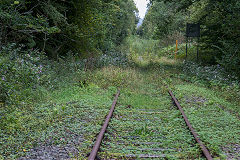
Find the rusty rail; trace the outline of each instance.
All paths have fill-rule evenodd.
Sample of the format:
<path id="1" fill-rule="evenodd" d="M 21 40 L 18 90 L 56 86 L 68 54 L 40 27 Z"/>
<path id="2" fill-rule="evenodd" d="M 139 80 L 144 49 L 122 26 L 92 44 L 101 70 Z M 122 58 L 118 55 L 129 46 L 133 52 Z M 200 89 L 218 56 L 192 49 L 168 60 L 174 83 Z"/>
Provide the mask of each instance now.
<path id="1" fill-rule="evenodd" d="M 195 131 L 187 118 L 187 117 L 184 112 L 178 101 L 173 94 L 171 90 L 168 91 L 170 95 L 174 101 L 176 105 L 180 111 L 187 125 L 195 139 L 200 146 L 203 153 L 207 159 L 208 160 L 213 160 L 213 159 L 210 153 L 206 147 L 205 146 L 200 139 L 198 135 Z"/>
<path id="2" fill-rule="evenodd" d="M 117 102 L 118 96 L 119 98 L 120 91 L 118 90 L 116 95 L 112 104 L 112 106 L 108 115 L 106 118 L 106 119 L 99 134 L 92 150 L 88 158 L 88 160 L 95 160 L 98 151 L 102 140 L 105 132 L 109 123 L 109 122 L 111 118 Z"/>

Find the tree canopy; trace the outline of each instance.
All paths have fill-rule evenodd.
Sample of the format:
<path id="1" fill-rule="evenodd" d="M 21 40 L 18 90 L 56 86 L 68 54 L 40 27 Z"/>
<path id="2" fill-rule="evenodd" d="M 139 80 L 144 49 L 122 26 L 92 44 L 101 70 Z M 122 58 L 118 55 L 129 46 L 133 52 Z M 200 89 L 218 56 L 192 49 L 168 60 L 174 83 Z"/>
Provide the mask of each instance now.
<path id="1" fill-rule="evenodd" d="M 11 43 L 24 44 L 26 48 L 37 48 L 49 54 L 49 56 L 55 58 L 66 53 L 70 50 L 83 56 L 88 55 L 96 50 L 101 51 L 109 50 L 116 45 L 120 44 L 125 37 L 132 33 L 135 29 L 136 18 L 135 13 L 138 12 L 133 1 L 134 0 L 71 0 L 67 1 L 63 0 L 38 0 L 34 1 L 26 0 L 21 0 L 17 1 L 11 0 L 2 0 L 0 3 L 0 23 L 1 27 L 0 42 L 1 46 Z"/>

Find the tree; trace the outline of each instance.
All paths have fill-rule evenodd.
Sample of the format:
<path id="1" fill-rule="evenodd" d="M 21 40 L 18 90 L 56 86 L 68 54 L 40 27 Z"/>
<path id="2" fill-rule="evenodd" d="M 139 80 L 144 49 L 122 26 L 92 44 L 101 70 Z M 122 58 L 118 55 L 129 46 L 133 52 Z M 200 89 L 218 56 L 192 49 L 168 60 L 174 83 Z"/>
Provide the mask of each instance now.
<path id="1" fill-rule="evenodd" d="M 70 51 L 77 53 L 81 56 L 87 56 L 94 53 L 108 50 L 121 43 L 123 39 L 134 31 L 136 18 L 135 13 L 137 10 L 134 4 L 133 0 L 125 0 L 121 1 L 113 0 L 71 0 L 67 1 L 63 0 L 38 0 L 34 1 L 28 0 L 21 0 L 17 1 L 11 0 L 2 0 L 0 3 L 0 22 L 1 26 L 0 43 L 0 47 L 11 43 L 24 44 L 26 48 L 37 48 L 47 53 L 51 57 L 57 59 L 60 55 L 64 55 Z"/>
<path id="2" fill-rule="evenodd" d="M 151 4 L 146 15 L 142 25 L 140 29 L 142 32 L 145 38 L 162 39 L 171 34 L 174 32 L 179 31 L 183 28 L 184 25 L 185 15 L 180 12 L 176 13 L 176 7 L 174 7 L 174 4 L 154 1 Z"/>

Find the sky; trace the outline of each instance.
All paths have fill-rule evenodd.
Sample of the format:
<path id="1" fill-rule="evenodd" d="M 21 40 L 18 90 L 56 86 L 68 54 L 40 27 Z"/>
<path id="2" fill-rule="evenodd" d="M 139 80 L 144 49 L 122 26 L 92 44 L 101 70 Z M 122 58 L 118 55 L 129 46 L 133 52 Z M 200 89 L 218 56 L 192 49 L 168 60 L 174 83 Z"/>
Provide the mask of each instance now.
<path id="1" fill-rule="evenodd" d="M 150 0 L 134 0 L 135 3 L 139 11 L 139 15 L 141 19 L 143 19 L 145 15 L 147 9 L 147 5 L 149 1 Z"/>

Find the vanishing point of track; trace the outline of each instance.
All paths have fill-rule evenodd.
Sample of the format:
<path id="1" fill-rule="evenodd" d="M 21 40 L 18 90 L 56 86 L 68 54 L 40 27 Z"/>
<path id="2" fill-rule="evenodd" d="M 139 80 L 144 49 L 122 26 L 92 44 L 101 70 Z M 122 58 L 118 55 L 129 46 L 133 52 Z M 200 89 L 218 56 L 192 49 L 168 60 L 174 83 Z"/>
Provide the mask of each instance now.
<path id="1" fill-rule="evenodd" d="M 120 93 L 119 89 L 116 94 L 109 113 L 106 118 L 101 130 L 98 135 L 92 150 L 88 158 L 88 160 L 93 160 L 97 159 L 97 155 L 102 141 L 104 137 L 104 135 L 107 129 L 109 123 L 113 114 L 115 107 L 117 103 L 118 98 L 120 94 Z M 213 159 L 211 155 L 206 147 L 202 142 L 192 126 L 189 121 L 178 101 L 174 95 L 173 94 L 171 90 L 168 90 L 168 92 L 172 99 L 174 103 L 178 108 L 180 111 L 185 122 L 189 129 L 195 140 L 199 145 L 201 149 L 203 154 L 207 160 L 211 160 Z M 164 158 L 165 156 L 164 154 L 154 155 L 143 154 L 139 155 L 124 155 L 125 157 L 133 159 L 138 157 L 139 158 Z M 160 151 L 164 149 L 160 149 L 156 148 L 158 149 L 141 149 L 144 150 L 153 150 Z M 158 142 L 146 142 L 143 144 L 151 144 L 156 143 Z M 139 144 L 143 142 L 133 142 Z M 160 137 L 155 137 L 158 138 Z"/>

